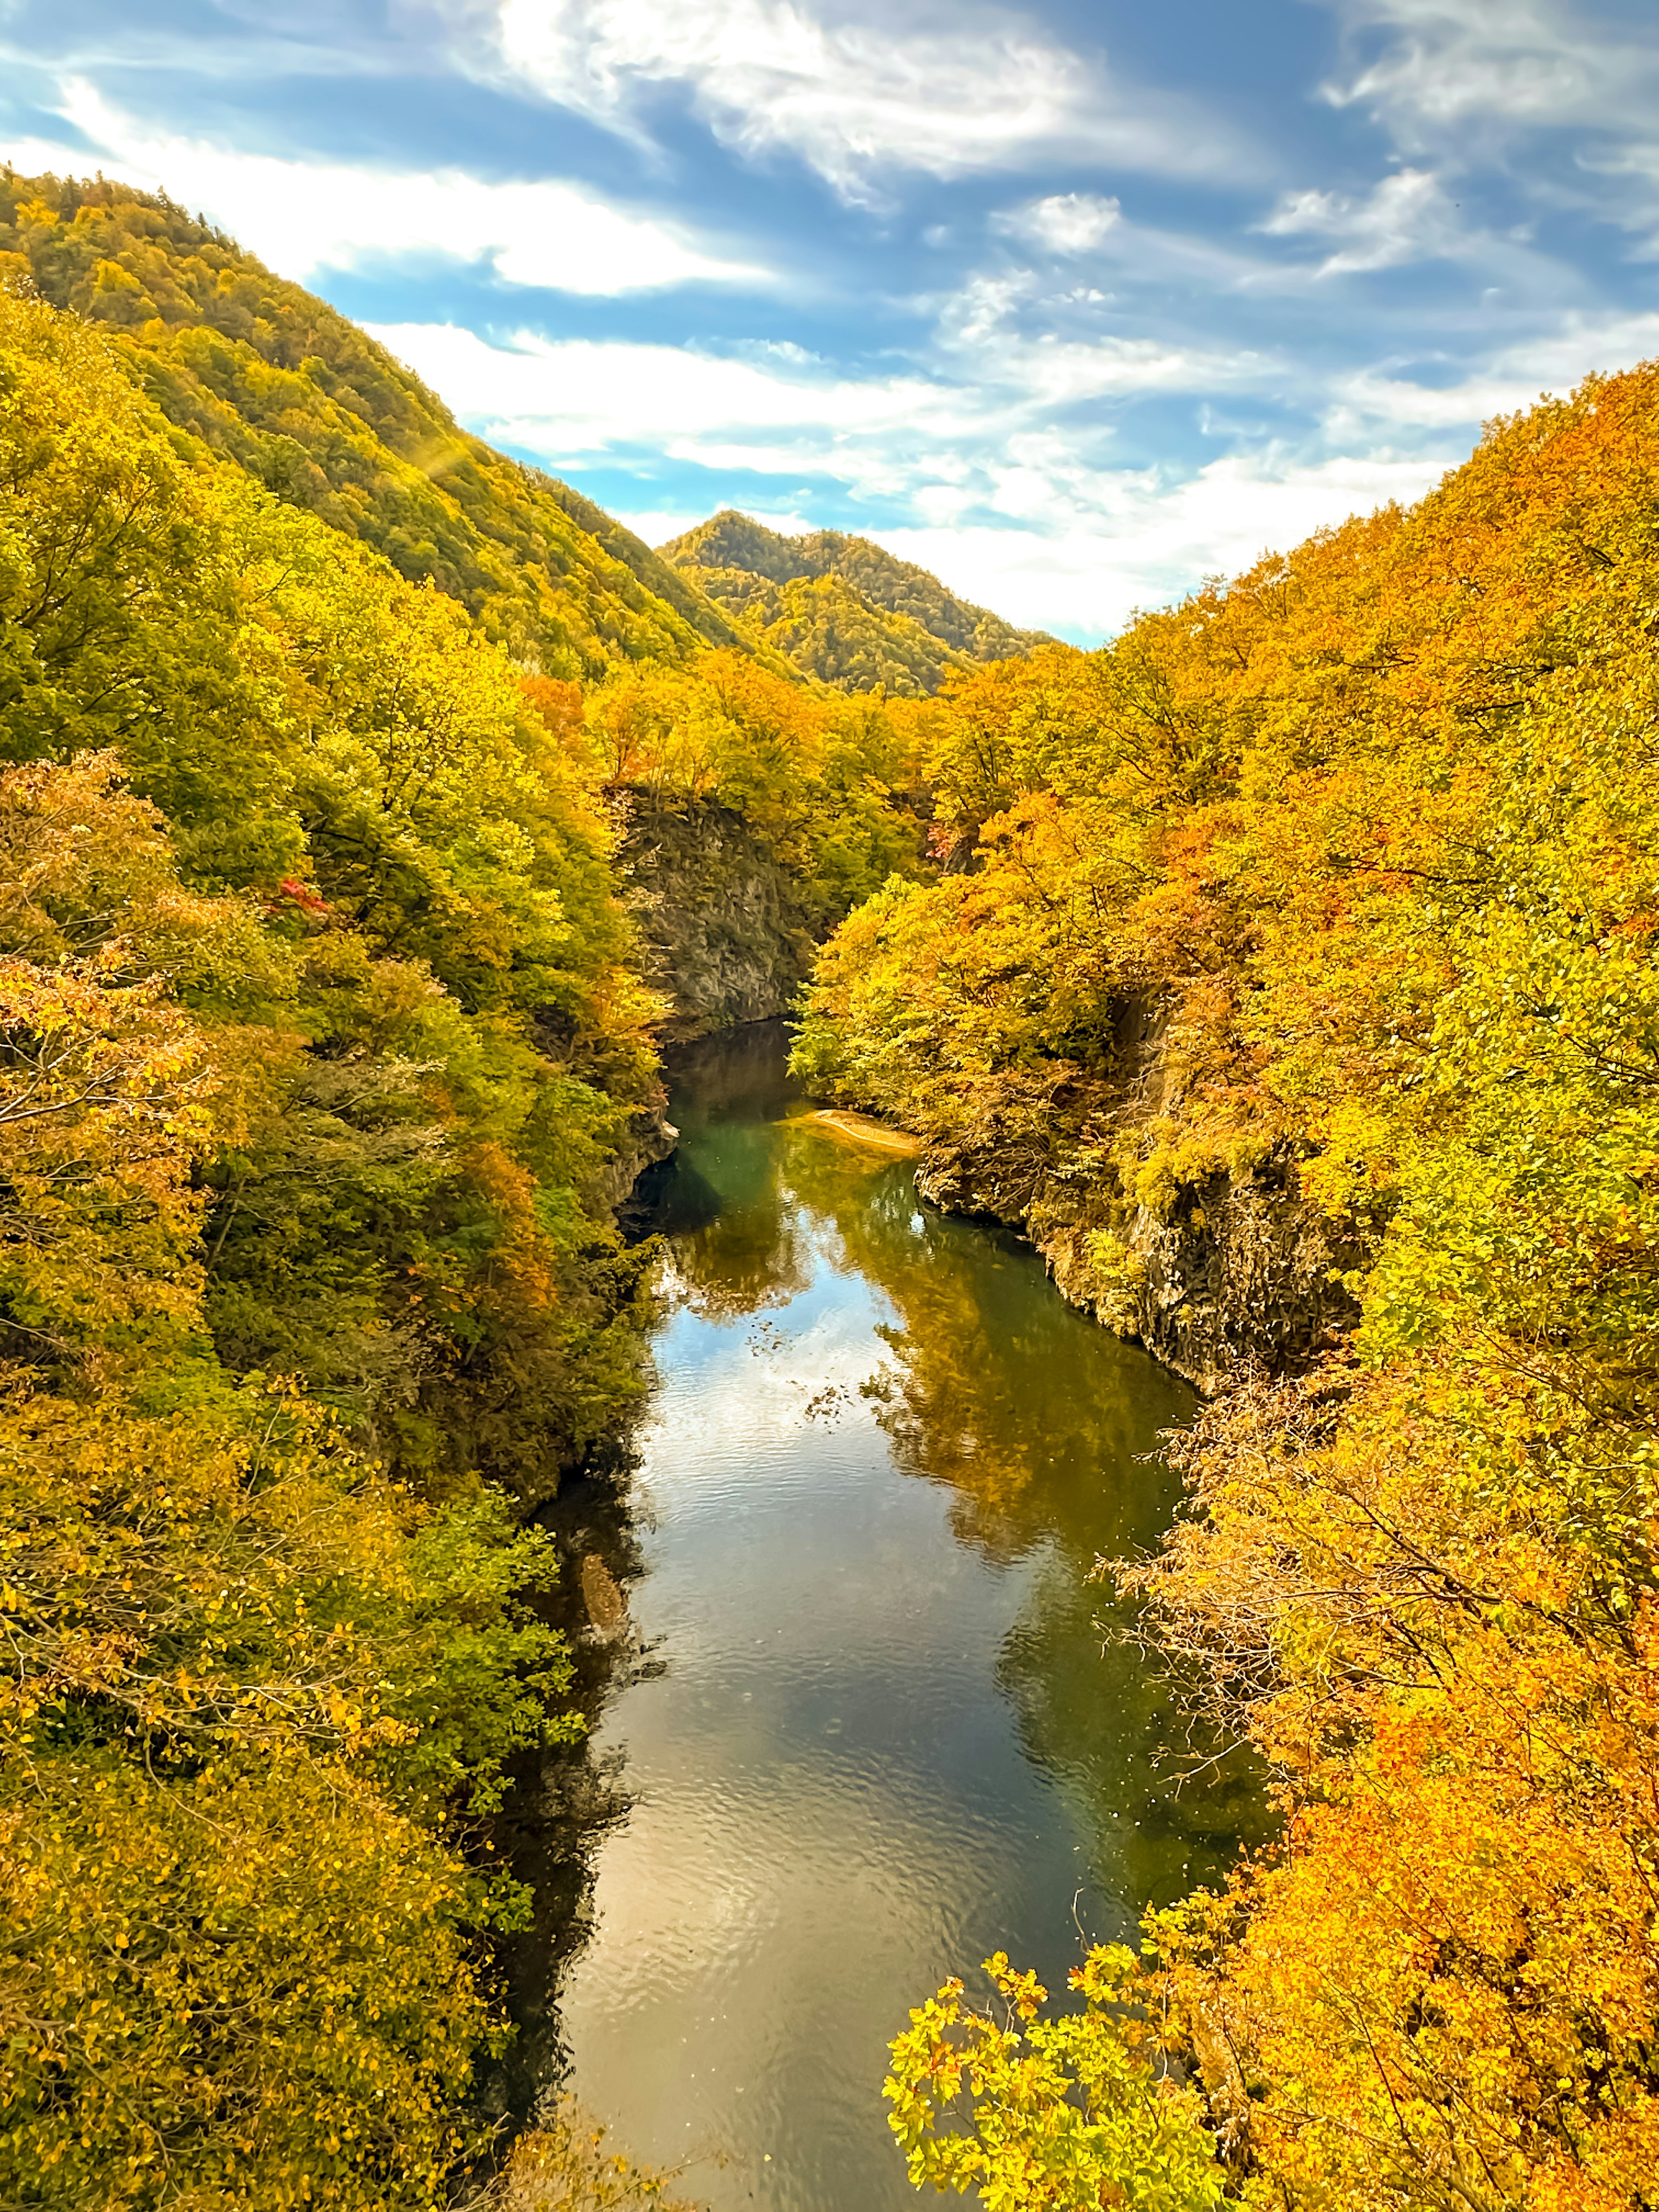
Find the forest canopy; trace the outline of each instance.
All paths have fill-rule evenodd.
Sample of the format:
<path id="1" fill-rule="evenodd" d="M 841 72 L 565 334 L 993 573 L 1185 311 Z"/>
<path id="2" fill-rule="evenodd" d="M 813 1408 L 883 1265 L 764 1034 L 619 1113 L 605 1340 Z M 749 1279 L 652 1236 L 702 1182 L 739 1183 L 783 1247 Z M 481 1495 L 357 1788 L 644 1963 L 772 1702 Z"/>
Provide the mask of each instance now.
<path id="1" fill-rule="evenodd" d="M 514 1510 L 618 1421 L 639 1391 L 643 1255 L 623 1249 L 610 1213 L 616 1159 L 659 1098 L 645 994 L 609 873 L 610 829 L 513 665 L 461 606 L 174 433 L 133 381 L 131 354 L 39 298 L 0 290 L 0 1583 L 9 1658 L 0 1692 L 0 1871 L 10 1961 L 0 1984 L 0 2197 L 21 2206 L 199 2202 L 428 2207 L 483 2139 L 465 2103 L 475 2058 L 497 2031 L 477 1978 L 473 1931 L 522 1912 L 523 1899 L 467 1864 L 460 1822 L 491 1802 L 514 1750 L 567 1734 L 568 1654 L 524 1601 L 553 1571 L 550 1545 Z"/>
<path id="2" fill-rule="evenodd" d="M 24 178 L 0 173 L 0 275 L 27 279 L 52 304 L 79 313 L 108 331 L 184 443 L 233 459 L 275 494 L 380 552 L 410 581 L 429 580 L 467 607 L 493 641 L 553 678 L 583 679 L 622 662 L 691 660 L 706 644 L 735 644 L 738 633 L 702 592 L 578 492 L 462 431 L 447 408 L 380 345 L 316 296 L 270 272 L 232 240 L 166 199 L 116 182 Z"/>
<path id="3" fill-rule="evenodd" d="M 1131 627 L 1098 653 L 1052 650 L 956 680 L 929 756 L 938 828 L 961 862 L 939 882 L 893 884 L 850 916 L 823 956 L 796 1060 L 816 1087 L 916 1129 L 957 1164 L 989 1159 L 1073 1296 L 1120 1327 L 1145 1328 L 1149 1261 L 1179 1233 L 1194 1251 L 1229 1209 L 1338 1250 L 1358 1326 L 1288 1376 L 1237 1370 L 1181 1446 L 1191 1501 L 1161 1556 L 1115 1570 L 1202 1705 L 1263 1753 L 1278 1777 L 1285 1832 L 1226 1887 L 1148 1919 L 1144 1953 L 1099 1952 L 1074 1979 L 1084 2010 L 1051 2020 L 1032 1978 L 996 1960 L 1001 2008 L 975 2012 L 956 1981 L 911 2015 L 888 2088 L 915 2177 L 1009 2205 L 1134 2203 L 1607 2212 L 1659 2203 L 1658 1808 L 1659 1286 L 1659 368 L 1645 366 L 1492 426 L 1473 459 L 1418 506 L 1359 519 Z"/>
<path id="4" fill-rule="evenodd" d="M 530 1510 L 640 1401 L 650 1258 L 613 1221 L 663 1103 L 624 839 L 641 821 L 738 819 L 786 874 L 803 945 L 825 934 L 795 1054 L 813 1089 L 916 1131 L 935 1170 L 1037 1240 L 1069 1297 L 1153 1342 L 1176 1250 L 1271 1305 L 1277 1237 L 1328 1304 L 1295 1353 L 1243 1340 L 1180 1454 L 1190 1504 L 1160 1554 L 1111 1568 L 1195 1701 L 1277 1776 L 1280 1841 L 1079 1969 L 1069 2010 L 999 1955 L 994 2014 L 949 1982 L 896 2040 L 888 2094 L 914 2177 L 1007 2206 L 1289 2207 L 1289 2212 L 1648 2212 L 1659 2203 L 1659 1454 L 1654 1437 L 1659 1273 L 1659 369 L 1603 379 L 1504 422 L 1425 501 L 1353 520 L 1081 652 L 1004 625 L 860 538 L 782 538 L 729 512 L 655 556 L 573 492 L 483 447 L 364 334 L 169 203 L 118 186 L 4 178 L 0 194 L 0 1585 L 9 1658 L 0 1687 L 0 2196 L 58 2212 L 94 2202 L 429 2208 L 485 2144 L 469 2090 L 500 2027 L 479 1974 L 477 1935 L 526 1911 L 471 1844 L 516 1751 L 571 1737 L 570 1654 L 528 1602 L 556 1568 Z"/>
<path id="5" fill-rule="evenodd" d="M 892 555 L 867 538 L 826 530 L 789 538 L 732 510 L 724 511 L 659 549 L 663 559 L 695 582 L 726 612 L 744 635 L 805 676 L 842 691 L 883 690 L 907 698 L 934 694 L 948 672 L 1023 653 L 1048 641 L 953 596 L 931 574 Z"/>

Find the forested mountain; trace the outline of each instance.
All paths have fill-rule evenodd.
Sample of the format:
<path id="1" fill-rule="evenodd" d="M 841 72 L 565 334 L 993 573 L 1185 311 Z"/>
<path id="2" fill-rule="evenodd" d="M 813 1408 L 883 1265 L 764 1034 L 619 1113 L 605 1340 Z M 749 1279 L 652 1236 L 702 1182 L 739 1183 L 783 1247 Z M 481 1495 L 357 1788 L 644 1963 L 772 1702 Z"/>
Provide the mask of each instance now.
<path id="1" fill-rule="evenodd" d="M 969 2018 L 958 1982 L 912 2017 L 889 2089 L 915 2177 L 1011 2204 L 1095 2204 L 1648 2212 L 1659 2172 L 1659 367 L 1646 366 L 1492 427 L 1474 458 L 1418 506 L 1361 518 L 1133 625 L 1107 651 L 1044 651 L 968 678 L 936 707 L 925 760 L 942 836 L 956 831 L 969 864 L 937 882 L 890 885 L 851 915 L 823 955 L 797 1063 L 817 1089 L 891 1116 L 930 1140 L 923 1188 L 1025 1227 L 1071 1296 L 1115 1327 L 1204 1351 L 1214 1400 L 1180 1450 L 1194 1493 L 1161 1558 L 1119 1568 L 1173 1661 L 1229 1732 L 1252 1739 L 1277 1773 L 1287 1832 L 1226 1887 L 1147 1918 L 1147 1955 L 1107 1948 L 1077 1978 L 1085 2008 L 1046 2025 L 1035 1980 L 996 1966 L 1006 2006 Z M 1322 1300 L 1341 1329 L 1294 1328 Z"/>
<path id="2" fill-rule="evenodd" d="M 428 2211 L 482 2136 L 464 2110 L 474 2054 L 493 2033 L 467 1933 L 518 1907 L 457 1852 L 459 1811 L 489 1804 L 509 1751 L 564 1734 L 565 1650 L 518 1595 L 550 1573 L 549 1541 L 515 1523 L 576 1451 L 608 1435 L 639 1392 L 644 1255 L 623 1249 L 609 1208 L 660 1100 L 632 931 L 611 887 L 609 830 L 582 763 L 537 709 L 539 695 L 460 606 L 173 432 L 94 325 L 0 287 L 0 1905 L 9 1946 L 0 1996 L 0 2199 L 15 2205 L 312 2204 Z"/>
<path id="3" fill-rule="evenodd" d="M 737 631 L 701 591 L 576 491 L 471 437 L 417 379 L 353 324 L 167 200 L 118 183 L 21 177 L 0 175 L 0 275 L 27 276 L 46 299 L 106 326 L 130 352 L 154 401 L 176 428 L 237 462 L 273 492 L 382 553 L 411 582 L 429 579 L 463 604 L 509 653 L 558 679 L 592 678 L 617 663 L 649 659 L 685 662 L 706 645 L 737 643 Z"/>
<path id="4" fill-rule="evenodd" d="M 1162 2203 L 1175 2212 L 1652 2212 L 1659 2161 L 1659 368 L 1602 380 L 1506 423 L 1419 506 L 1351 521 L 1084 653 L 1002 627 L 858 538 L 783 538 L 728 514 L 653 557 L 567 489 L 489 453 L 362 334 L 169 205 L 118 188 L 9 181 L 0 201 L 0 2199 L 54 2212 L 231 2203 L 431 2212 L 483 2142 L 468 2085 L 494 2031 L 474 1939 L 526 1907 L 463 1849 L 514 1749 L 568 1736 L 568 1650 L 525 1605 L 553 1559 L 526 1512 L 638 1401 L 649 1291 L 611 1210 L 638 1162 L 666 1140 L 638 919 L 689 883 L 699 929 L 657 939 L 725 961 L 743 924 L 708 846 L 763 868 L 792 956 L 825 936 L 797 1055 L 813 1087 L 919 1133 L 927 1193 L 1022 1227 L 1073 1301 L 1187 1367 L 1213 1395 L 1180 1452 L 1193 1497 L 1164 1554 L 1118 1570 L 1196 1696 L 1278 1776 L 1283 1844 L 1146 1923 L 1146 1950 L 1095 1953 L 1062 2019 L 1002 1961 L 1003 2010 L 969 2017 L 953 1984 L 899 2038 L 890 2094 L 915 2173 L 1012 2204 Z M 663 818 L 653 875 L 629 830 Z"/>
<path id="5" fill-rule="evenodd" d="M 1028 651 L 1046 641 L 1042 634 L 1018 630 L 993 614 L 955 598 L 930 573 L 896 557 L 866 538 L 826 531 L 789 538 L 733 510 L 726 510 L 659 549 L 663 558 L 696 582 L 755 641 L 774 649 L 800 672 L 844 691 L 884 689 L 902 697 L 935 694 L 946 673 Z"/>

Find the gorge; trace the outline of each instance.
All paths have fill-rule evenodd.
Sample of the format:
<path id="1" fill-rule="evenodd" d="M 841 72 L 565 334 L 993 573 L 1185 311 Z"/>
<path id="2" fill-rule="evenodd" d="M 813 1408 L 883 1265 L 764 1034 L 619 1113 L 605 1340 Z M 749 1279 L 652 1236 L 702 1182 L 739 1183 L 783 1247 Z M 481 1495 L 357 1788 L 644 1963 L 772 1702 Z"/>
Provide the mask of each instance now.
<path id="1" fill-rule="evenodd" d="M 657 1171 L 651 1219 L 668 1240 L 667 1314 L 653 1347 L 656 1379 L 618 1531 L 599 1538 L 590 1504 L 566 1540 L 572 1568 L 597 1540 L 623 1571 L 630 1644 L 587 1750 L 546 1758 L 512 1813 L 514 1871 L 539 1884 L 575 1850 L 593 1854 L 594 1883 L 574 1954 L 526 1957 L 514 1975 L 526 2032 L 518 2099 L 562 2081 L 657 2167 L 691 2163 L 678 2186 L 714 2205 L 901 2206 L 909 2195 L 871 2087 L 904 2006 L 957 1961 L 1012 1945 L 1059 1976 L 1079 1942 L 1131 1936 L 1141 1910 L 1224 1874 L 1239 1836 L 1268 1832 L 1256 1778 L 1237 1754 L 1216 1768 L 1141 1656 L 1112 1639 L 1123 1618 L 1091 1575 L 1095 1559 L 1155 1545 L 1177 1496 L 1158 1435 L 1189 1416 L 1183 1386 L 1066 1307 L 1014 1240 L 929 1209 L 913 1193 L 913 1164 L 823 1127 L 785 1075 L 781 1024 L 726 1032 L 677 1056 L 669 1102 L 680 1143 L 672 1170 Z"/>
<path id="2" fill-rule="evenodd" d="M 774 532 L 731 512 L 655 552 L 570 488 L 489 447 L 365 333 L 158 194 L 7 173 L 0 193 L 0 1583 L 11 1658 L 0 1698 L 0 1870 L 15 1969 L 1 1989 L 0 2196 L 54 2212 L 245 2203 L 422 2212 L 468 2191 L 525 2212 L 561 2200 L 556 2135 L 503 2136 L 568 2075 L 648 2159 L 729 2154 L 680 2184 L 716 2203 L 833 2208 L 907 2201 L 878 2080 L 911 2177 L 999 2203 L 1646 2212 L 1658 2163 L 1654 1511 L 1659 370 L 1641 367 L 1501 421 L 1426 499 L 1352 520 L 1081 650 L 1008 626 L 856 537 Z M 994 2011 L 957 1984 L 993 1957 Z"/>

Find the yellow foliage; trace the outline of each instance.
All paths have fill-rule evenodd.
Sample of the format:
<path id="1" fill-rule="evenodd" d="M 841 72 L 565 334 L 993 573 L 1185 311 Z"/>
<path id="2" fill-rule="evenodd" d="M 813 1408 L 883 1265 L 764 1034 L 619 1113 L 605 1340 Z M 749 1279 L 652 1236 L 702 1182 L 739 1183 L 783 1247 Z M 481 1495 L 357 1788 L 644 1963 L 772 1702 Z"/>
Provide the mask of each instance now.
<path id="1" fill-rule="evenodd" d="M 1632 2212 L 1659 2203 L 1659 1919 L 1656 1916 L 1659 1545 L 1659 368 L 1646 366 L 1492 427 L 1474 457 L 1416 507 L 1354 521 L 1130 629 L 1105 651 L 988 671 L 943 703 L 941 816 L 978 836 L 975 872 L 885 895 L 849 919 L 823 959 L 799 1058 L 825 1086 L 975 1158 L 1024 1157 L 1019 1218 L 1070 1221 L 1134 1319 L 1127 1218 L 1198 1219 L 1208 1176 L 1244 1182 L 1265 1163 L 1369 1252 L 1352 1350 L 1300 1382 L 1237 1379 L 1184 1445 L 1193 1502 L 1159 1561 L 1119 1571 L 1214 1707 L 1276 1763 L 1286 1825 L 1281 1847 L 1241 1867 L 1230 1889 L 1150 1920 L 1153 1958 L 1139 1991 L 1204 2088 L 1220 2185 L 1243 2204 L 1299 2212 Z M 998 2087 L 997 2124 L 1033 2151 L 1068 2126 L 1049 2081 L 1030 2105 Z M 1116 2149 L 1102 2146 L 1070 2202 L 1142 2201 Z M 1115 1054 L 1125 1026 L 1159 1038 L 1151 1090 L 1128 1096 Z M 1102 2011 L 1090 2033 L 1104 2046 L 1128 2033 Z"/>

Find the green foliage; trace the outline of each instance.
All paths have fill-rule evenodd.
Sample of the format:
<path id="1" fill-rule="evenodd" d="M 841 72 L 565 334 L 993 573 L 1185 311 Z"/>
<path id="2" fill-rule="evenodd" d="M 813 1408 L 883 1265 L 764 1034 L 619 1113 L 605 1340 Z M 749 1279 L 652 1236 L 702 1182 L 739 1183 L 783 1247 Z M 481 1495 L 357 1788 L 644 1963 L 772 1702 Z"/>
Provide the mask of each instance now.
<path id="1" fill-rule="evenodd" d="M 946 672 L 1025 651 L 1046 641 L 1037 634 L 1017 630 L 986 611 L 954 598 L 931 574 L 860 538 L 825 531 L 789 539 L 730 509 L 661 548 L 662 557 L 698 584 L 751 641 L 809 677 L 844 692 L 884 690 L 899 696 L 920 696 L 937 691 Z"/>
<path id="2" fill-rule="evenodd" d="M 55 1759 L 0 1809 L 0 1887 L 5 1892 L 8 1968 L 0 2008 L 7 2048 L 0 2069 L 0 2182 L 9 2204 L 63 2212 L 103 2205 L 133 2212 L 193 2202 L 325 2206 L 356 2212 L 428 2212 L 456 2162 L 480 2145 L 453 2115 L 487 2019 L 467 1966 L 459 1924 L 468 1916 L 460 1869 L 352 1778 L 280 1755 L 152 1782 L 139 1766 L 105 1755 Z"/>
<path id="3" fill-rule="evenodd" d="M 794 877 L 810 922 L 825 928 L 893 874 L 914 875 L 921 867 L 921 828 L 908 787 L 915 768 L 913 744 L 897 710 L 877 701 L 828 700 L 765 671 L 736 652 L 709 653 L 696 671 L 623 672 L 589 696 L 587 736 L 599 769 L 613 789 L 632 789 L 653 807 L 691 809 L 710 800 L 740 812 Z"/>
<path id="4" fill-rule="evenodd" d="M 701 592 L 575 491 L 471 438 L 408 370 L 349 321 L 165 199 L 115 183 L 0 177 L 0 268 L 29 276 L 45 299 L 100 325 L 117 337 L 185 451 L 224 455 L 276 495 L 380 552 L 410 581 L 430 581 L 461 603 L 513 657 L 562 678 L 595 676 L 618 661 L 692 659 L 705 642 L 732 643 L 733 629 Z"/>
<path id="5" fill-rule="evenodd" d="M 514 1903 L 492 1898 L 432 1836 L 432 1824 L 460 1786 L 489 1803 L 503 1759 L 519 1745 L 569 1729 L 545 1712 L 569 1675 L 557 1638 L 520 1613 L 516 1590 L 548 1577 L 545 1540 L 514 1533 L 500 1499 L 483 1493 L 424 1516 L 313 1407 L 246 1389 L 214 1408 L 147 1418 L 112 1393 L 94 1407 L 16 1390 L 0 1411 L 0 1577 L 11 1662 L 0 1705 L 0 1885 L 7 1893 L 6 2063 L 0 2069 L 0 2172 L 9 2203 L 157 2205 L 220 2187 L 274 2203 L 429 2204 L 469 2138 L 453 2114 L 489 2021 L 466 1960 L 465 1929 Z"/>
<path id="6" fill-rule="evenodd" d="M 899 696 L 921 696 L 935 690 L 945 671 L 965 663 L 908 615 L 875 608 L 839 574 L 788 580 L 780 585 L 736 569 L 697 568 L 707 592 L 730 612 L 745 636 L 790 667 L 836 690 L 851 693 L 880 691 Z"/>
<path id="7" fill-rule="evenodd" d="M 207 1315 L 222 1355 L 240 1369 L 299 1373 L 356 1414 L 414 1471 L 510 1465 L 532 1442 L 556 1460 L 590 1442 L 630 1395 L 639 1269 L 623 1259 L 599 1194 L 629 1120 L 655 1092 L 646 999 L 624 967 L 630 939 L 607 879 L 608 832 L 513 671 L 459 607 L 226 470 L 184 463 L 96 335 L 40 303 L 6 300 L 3 301 L 10 686 L 0 702 L 0 747 L 15 760 L 65 763 L 57 783 L 11 775 L 0 809 L 15 866 L 50 889 L 12 917 L 17 949 L 57 957 L 16 984 L 15 1035 L 46 992 L 120 1013 L 94 1049 L 198 1116 L 200 1151 L 168 1171 L 195 1176 L 187 1197 L 147 1187 L 120 1256 L 131 1273 L 148 1238 L 191 1234 L 206 1190 Z M 71 1177 L 94 1203 L 92 1155 L 59 1163 L 51 1121 L 34 1125 L 37 1237 L 12 1246 L 34 1290 L 17 1289 L 13 1323 L 55 1340 L 40 1270 L 66 1290 Z M 164 1253 L 141 1267 L 142 1281 L 183 1275 Z"/>
<path id="8" fill-rule="evenodd" d="M 496 2033 L 471 1962 L 473 1931 L 522 1917 L 523 1894 L 469 1870 L 456 1816 L 492 1808 L 514 1753 L 573 1735 L 568 1652 L 525 1599 L 553 1577 L 550 1540 L 522 1528 L 491 1469 L 536 1495 L 638 1395 L 645 1255 L 622 1249 L 606 1203 L 629 1121 L 659 1097 L 629 934 L 609 883 L 610 832 L 536 697 L 462 608 L 198 449 L 181 453 L 104 338 L 40 300 L 0 292 L 0 1884 L 8 1935 L 0 1992 L 0 2198 L 20 2206 L 331 2205 L 362 2212 L 433 2206 L 483 2140 L 465 2112 L 476 2052 Z"/>

